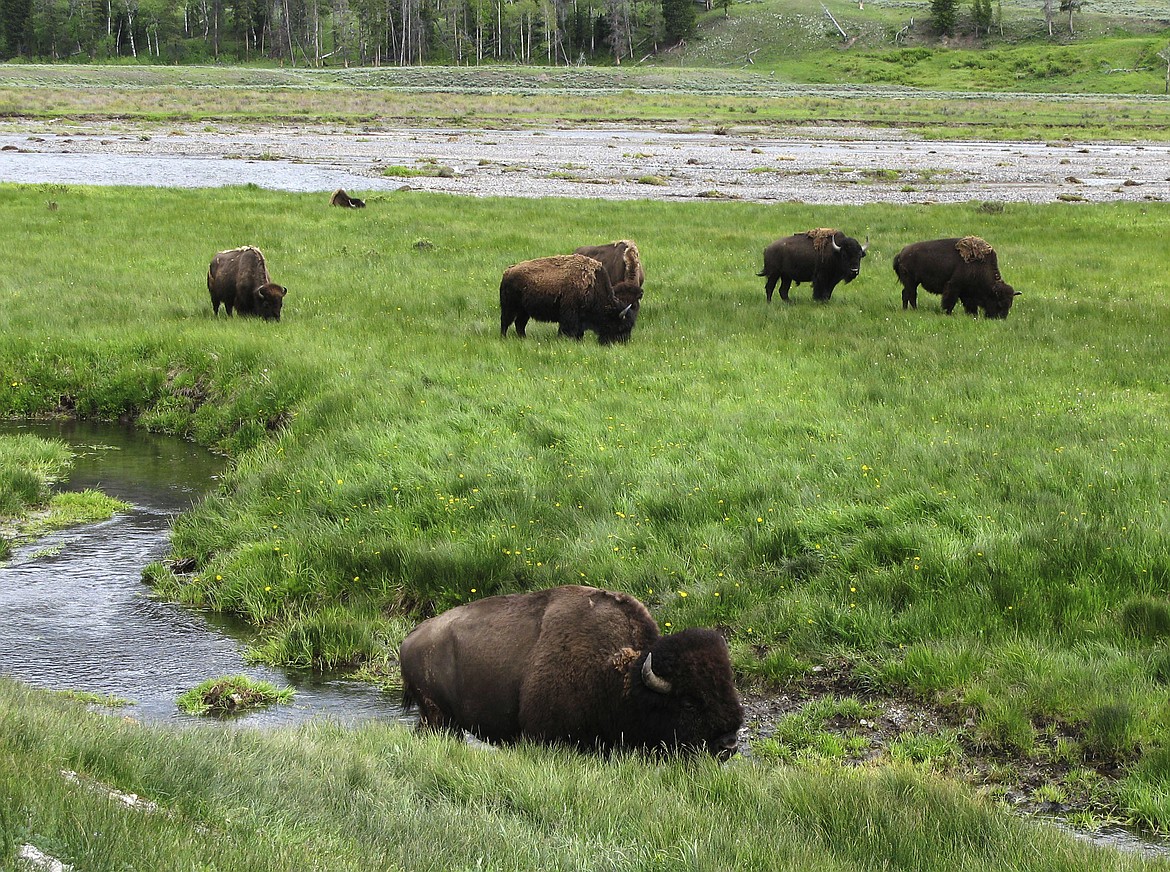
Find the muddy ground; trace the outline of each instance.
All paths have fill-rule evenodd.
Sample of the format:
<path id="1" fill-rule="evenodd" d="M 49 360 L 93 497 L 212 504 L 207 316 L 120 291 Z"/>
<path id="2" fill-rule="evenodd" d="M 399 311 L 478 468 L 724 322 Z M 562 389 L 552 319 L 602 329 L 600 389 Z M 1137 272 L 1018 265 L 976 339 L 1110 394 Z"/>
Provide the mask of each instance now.
<path id="1" fill-rule="evenodd" d="M 331 191 L 339 186 L 363 194 L 409 188 L 478 196 L 579 197 L 614 199 L 732 199 L 830 204 L 889 203 L 1111 201 L 1170 200 L 1170 145 L 1162 143 L 930 142 L 901 131 L 848 127 L 802 128 L 791 138 L 751 129 L 701 132 L 595 126 L 585 129 L 502 130 L 347 128 L 325 126 L 139 125 L 117 122 L 11 121 L 0 124 L 0 181 L 202 187 L 253 183 L 268 188 L 297 191 Z"/>

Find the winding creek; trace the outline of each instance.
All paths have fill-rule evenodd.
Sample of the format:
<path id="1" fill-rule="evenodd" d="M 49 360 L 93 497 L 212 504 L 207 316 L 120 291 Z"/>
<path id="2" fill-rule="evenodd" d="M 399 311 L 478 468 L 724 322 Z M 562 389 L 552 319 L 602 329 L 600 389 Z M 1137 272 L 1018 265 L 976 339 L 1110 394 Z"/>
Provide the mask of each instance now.
<path id="1" fill-rule="evenodd" d="M 373 718 L 395 719 L 401 712 L 393 697 L 363 683 L 300 672 L 244 665 L 244 653 L 249 637 L 247 629 L 219 616 L 153 598 L 141 575 L 144 566 L 167 555 L 170 521 L 212 487 L 223 461 L 189 443 L 116 425 L 79 422 L 13 424 L 0 422 L 0 433 L 23 432 L 67 442 L 77 454 L 75 467 L 63 489 L 95 488 L 131 504 L 131 509 L 106 521 L 56 532 L 14 550 L 11 560 L 0 568 L 0 672 L 36 687 L 111 695 L 133 702 L 120 712 L 143 721 L 195 723 L 208 720 L 183 714 L 176 705 L 176 697 L 205 679 L 240 673 L 297 690 L 293 703 L 271 706 L 231 718 L 233 723 L 264 727 L 291 724 L 320 716 L 346 724 Z"/>
<path id="2" fill-rule="evenodd" d="M 142 721 L 186 724 L 222 722 L 187 715 L 178 709 L 175 698 L 206 678 L 238 673 L 296 689 L 295 701 L 236 715 L 227 723 L 267 728 L 323 717 L 346 725 L 373 718 L 406 720 L 392 696 L 364 683 L 301 672 L 245 665 L 244 652 L 250 637 L 248 629 L 221 616 L 157 600 L 141 578 L 144 566 L 167 555 L 171 520 L 212 487 L 223 461 L 193 444 L 124 426 L 83 422 L 0 422 L 0 433 L 22 432 L 66 442 L 75 452 L 76 464 L 63 490 L 98 489 L 130 504 L 132 508 L 106 521 L 55 532 L 18 548 L 0 571 L 0 673 L 37 687 L 109 695 L 132 702 L 119 712 Z M 1055 818 L 1048 822 L 1094 844 L 1153 857 L 1170 857 L 1170 842 L 1115 828 L 1089 833 L 1070 830 Z"/>

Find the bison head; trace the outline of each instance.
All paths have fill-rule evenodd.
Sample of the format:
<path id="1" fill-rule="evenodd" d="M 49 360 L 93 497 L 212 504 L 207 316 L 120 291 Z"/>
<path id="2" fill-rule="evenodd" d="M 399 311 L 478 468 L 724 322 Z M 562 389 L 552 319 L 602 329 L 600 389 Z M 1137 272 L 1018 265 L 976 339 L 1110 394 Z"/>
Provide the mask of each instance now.
<path id="1" fill-rule="evenodd" d="M 984 309 L 987 317 L 994 318 L 1006 319 L 1015 297 L 1021 295 L 1001 279 L 993 284 L 986 298 Z"/>
<path id="2" fill-rule="evenodd" d="M 659 638 L 637 667 L 637 686 L 631 695 L 636 711 L 633 716 L 639 723 L 632 732 L 638 745 L 681 750 L 703 750 L 723 760 L 732 756 L 737 748 L 737 734 L 743 722 L 743 711 L 735 687 L 727 645 L 722 636 L 712 630 L 695 628 Z"/>
<path id="3" fill-rule="evenodd" d="M 863 245 L 853 238 L 839 232 L 832 237 L 832 249 L 841 269 L 843 282 L 849 283 L 858 276 L 860 271 L 861 259 L 867 255 L 868 241 Z"/>
<path id="4" fill-rule="evenodd" d="M 254 307 L 256 314 L 267 320 L 279 320 L 284 296 L 286 295 L 287 289 L 275 283 L 265 283 L 256 288 L 253 292 Z"/>
<path id="5" fill-rule="evenodd" d="M 638 314 L 643 291 L 636 281 L 625 281 L 616 285 L 613 290 L 617 305 L 609 310 L 598 326 L 598 341 L 602 344 L 609 344 L 617 342 L 628 342 Z"/>

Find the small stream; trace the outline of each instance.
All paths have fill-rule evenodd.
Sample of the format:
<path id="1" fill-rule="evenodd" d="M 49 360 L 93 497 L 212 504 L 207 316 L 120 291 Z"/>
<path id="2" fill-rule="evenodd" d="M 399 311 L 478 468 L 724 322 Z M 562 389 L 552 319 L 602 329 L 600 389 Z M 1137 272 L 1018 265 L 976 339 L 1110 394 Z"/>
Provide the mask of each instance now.
<path id="1" fill-rule="evenodd" d="M 367 684 L 305 672 L 244 665 L 243 653 L 250 637 L 248 629 L 221 616 L 154 599 L 140 574 L 148 563 L 166 557 L 171 520 L 211 488 L 224 462 L 191 443 L 123 426 L 75 421 L 46 423 L 0 422 L 0 433 L 24 433 L 66 441 L 78 456 L 64 490 L 96 489 L 130 503 L 133 508 L 106 521 L 55 532 L 15 550 L 0 574 L 0 673 L 37 687 L 111 695 L 134 702 L 119 711 L 142 721 L 206 722 L 178 711 L 176 697 L 206 679 L 239 673 L 297 690 L 294 701 L 238 715 L 231 722 L 251 726 L 287 725 L 318 717 L 349 724 L 372 718 L 396 719 L 402 712 L 393 697 Z"/>

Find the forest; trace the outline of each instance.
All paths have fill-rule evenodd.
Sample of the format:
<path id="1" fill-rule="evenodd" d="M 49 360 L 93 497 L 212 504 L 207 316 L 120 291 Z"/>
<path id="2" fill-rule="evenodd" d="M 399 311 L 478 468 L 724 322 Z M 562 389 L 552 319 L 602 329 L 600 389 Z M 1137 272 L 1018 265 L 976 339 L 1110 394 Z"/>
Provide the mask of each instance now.
<path id="1" fill-rule="evenodd" d="M 494 61 L 567 65 L 598 61 L 614 63 L 673 44 L 690 34 L 703 1 L 689 0 L 0 0 L 0 58 L 84 62 L 119 60 L 175 64 L 202 63 L 278 63 L 291 66 L 409 65 L 426 63 L 471 64 Z"/>

